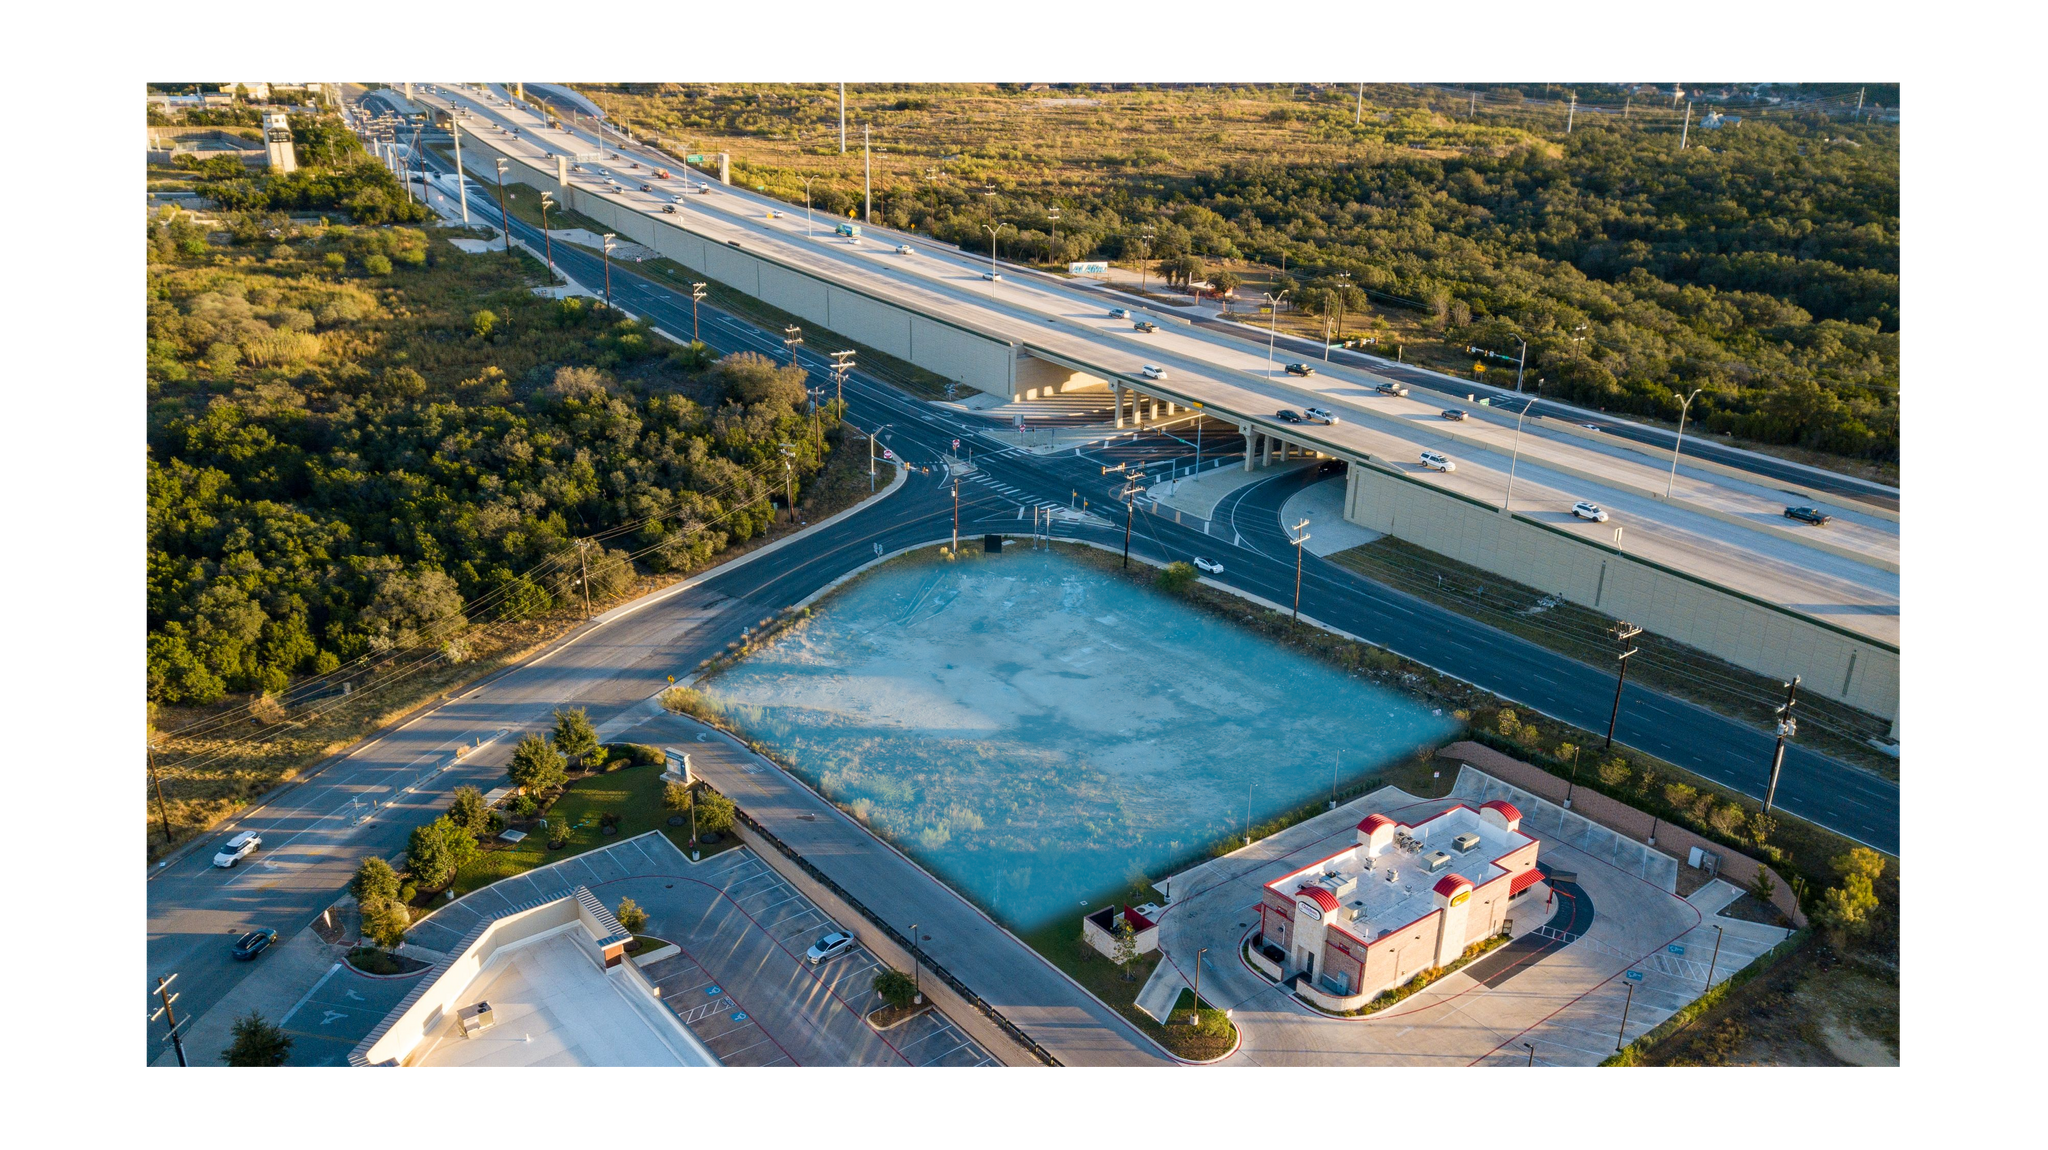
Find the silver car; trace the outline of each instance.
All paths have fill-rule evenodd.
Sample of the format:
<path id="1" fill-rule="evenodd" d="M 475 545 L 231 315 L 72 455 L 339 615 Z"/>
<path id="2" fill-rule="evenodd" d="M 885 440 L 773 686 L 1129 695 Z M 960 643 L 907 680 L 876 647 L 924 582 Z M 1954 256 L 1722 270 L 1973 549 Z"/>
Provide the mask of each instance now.
<path id="1" fill-rule="evenodd" d="M 834 931 L 823 935 L 806 953 L 806 961 L 812 965 L 818 965 L 830 959 L 846 953 L 854 947 L 856 941 L 849 933 Z"/>

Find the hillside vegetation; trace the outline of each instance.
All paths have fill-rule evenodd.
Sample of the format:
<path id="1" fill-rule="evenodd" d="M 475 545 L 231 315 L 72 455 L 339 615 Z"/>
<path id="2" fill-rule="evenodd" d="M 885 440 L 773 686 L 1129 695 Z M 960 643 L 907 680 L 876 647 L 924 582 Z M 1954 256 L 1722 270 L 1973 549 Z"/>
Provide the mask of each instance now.
<path id="1" fill-rule="evenodd" d="M 1634 100 L 1625 117 L 1582 105 L 1567 136 L 1562 89 L 1540 107 L 1507 88 L 1474 111 L 1465 98 L 1418 87 L 1368 87 L 1362 114 L 1352 88 L 1212 87 L 1025 90 L 1014 86 L 849 86 L 850 152 L 839 154 L 837 88 L 825 85 L 580 85 L 632 132 L 684 151 L 732 151 L 735 179 L 801 204 L 807 175 L 815 205 L 837 215 L 860 209 L 860 126 L 872 125 L 877 218 L 983 251 L 994 223 L 1004 255 L 1051 264 L 1094 257 L 1147 266 L 1164 279 L 1284 290 L 1311 315 L 1344 305 L 1347 329 L 1429 344 L 1443 367 L 1471 361 L 1469 344 L 1516 354 L 1520 335 L 1547 393 L 1610 410 L 1676 420 L 1679 392 L 1704 389 L 1690 416 L 1707 430 L 1894 468 L 1898 457 L 1899 307 L 1898 127 L 1883 122 L 1846 122 L 1805 104 L 1708 130 L 1695 114 L 1680 151 L 1681 115 L 1666 99 Z"/>

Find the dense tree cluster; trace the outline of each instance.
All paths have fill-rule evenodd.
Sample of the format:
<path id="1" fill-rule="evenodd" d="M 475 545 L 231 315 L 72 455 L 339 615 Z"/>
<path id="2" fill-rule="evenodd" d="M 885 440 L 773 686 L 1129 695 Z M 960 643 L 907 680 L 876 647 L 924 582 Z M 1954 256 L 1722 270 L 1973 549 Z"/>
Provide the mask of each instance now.
<path id="1" fill-rule="evenodd" d="M 640 571 L 680 570 L 764 529 L 783 488 L 781 443 L 791 444 L 800 482 L 821 467 L 828 425 L 801 414 L 803 371 L 743 355 L 702 370 L 693 348 L 665 355 L 645 327 L 582 301 L 536 298 L 524 271 L 500 255 L 466 255 L 411 228 L 298 228 L 280 217 L 239 216 L 230 227 L 250 240 L 218 248 L 180 215 L 154 218 L 149 231 L 148 687 L 152 700 L 205 703 L 231 692 L 282 690 L 294 677 L 423 647 L 461 660 L 466 625 L 531 616 L 582 597 L 576 538 L 600 537 L 585 552 L 593 600 L 624 590 Z"/>

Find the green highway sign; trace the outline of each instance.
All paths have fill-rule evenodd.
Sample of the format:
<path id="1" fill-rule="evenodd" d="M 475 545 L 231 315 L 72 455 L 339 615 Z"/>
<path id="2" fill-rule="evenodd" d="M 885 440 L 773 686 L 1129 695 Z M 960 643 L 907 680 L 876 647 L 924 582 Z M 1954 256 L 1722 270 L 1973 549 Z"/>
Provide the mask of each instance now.
<path id="1" fill-rule="evenodd" d="M 704 162 L 705 158 L 702 154 L 691 154 L 684 157 L 685 163 L 700 163 Z"/>

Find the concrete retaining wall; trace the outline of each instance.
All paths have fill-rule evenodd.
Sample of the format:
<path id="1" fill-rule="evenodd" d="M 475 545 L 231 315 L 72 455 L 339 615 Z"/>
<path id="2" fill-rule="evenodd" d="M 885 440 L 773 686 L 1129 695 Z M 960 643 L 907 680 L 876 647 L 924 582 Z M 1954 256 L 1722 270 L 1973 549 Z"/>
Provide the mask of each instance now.
<path id="1" fill-rule="evenodd" d="M 1677 866 L 1695 846 L 1720 857 L 1719 876 L 1743 888 L 1753 887 L 1759 872 L 1769 872 L 1774 886 L 1772 904 L 1798 926 L 1807 926 L 1807 919 L 1782 876 L 1759 861 L 1592 790 L 1570 788 L 1569 781 L 1474 742 L 1453 743 L 1438 754 L 1466 766 L 1457 779 L 1453 794 L 1481 801 L 1504 797 L 1523 811 L 1522 829 L 1538 837 L 1562 842 L 1603 859 L 1666 890 L 1675 891 Z M 1569 792 L 1573 809 L 1561 807 Z M 1654 848 L 1646 843 L 1654 835 Z"/>
<path id="2" fill-rule="evenodd" d="M 1761 674 L 1785 680 L 1802 675 L 1804 688 L 1887 719 L 1899 717 L 1899 653 L 1890 646 L 1558 530 L 1369 465 L 1352 464 L 1347 481 L 1346 516 L 1348 520 L 1621 619 Z"/>
<path id="3" fill-rule="evenodd" d="M 554 172 L 497 151 L 486 138 L 465 132 L 465 168 L 488 177 L 494 160 L 502 156 L 509 161 L 507 180 L 554 192 L 563 206 L 604 224 L 606 228 L 686 267 L 820 327 L 978 390 L 1008 395 L 1015 378 L 1017 354 L 1013 344 L 917 312 L 762 255 L 712 239 L 691 230 L 692 216 L 701 211 L 695 196 L 684 196 L 677 215 L 654 215 L 630 207 L 613 197 L 558 183 Z"/>

